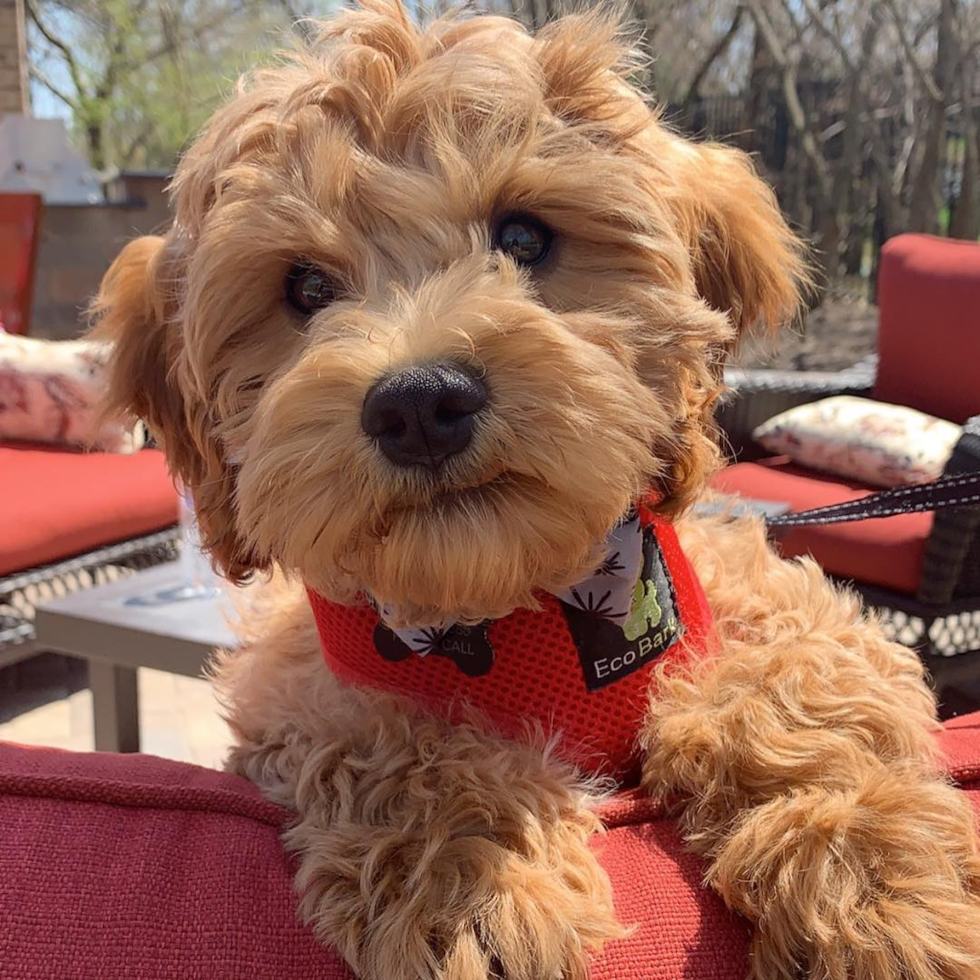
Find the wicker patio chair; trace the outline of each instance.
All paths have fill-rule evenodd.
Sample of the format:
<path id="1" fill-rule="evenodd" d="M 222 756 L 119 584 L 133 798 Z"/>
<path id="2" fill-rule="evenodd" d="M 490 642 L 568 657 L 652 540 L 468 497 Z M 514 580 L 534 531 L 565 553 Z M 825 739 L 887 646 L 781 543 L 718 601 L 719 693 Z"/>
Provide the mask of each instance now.
<path id="1" fill-rule="evenodd" d="M 0 668 L 41 652 L 35 643 L 34 610 L 37 603 L 50 596 L 72 592 L 175 557 L 177 502 L 159 450 L 145 450 L 131 457 L 106 458 L 104 453 L 81 454 L 0 441 L 0 640 Z M 28 334 L 37 247 L 43 208 L 39 195 L 1 193 L 0 198 L 0 320 L 8 332 Z M 68 517 L 87 489 L 88 507 Z M 127 513 L 126 491 L 141 497 Z M 104 485 L 119 480 L 116 490 Z"/>
<path id="2" fill-rule="evenodd" d="M 838 373 L 730 369 L 725 376 L 731 391 L 717 415 L 736 462 L 720 475 L 715 485 L 723 491 L 788 502 L 793 510 L 865 496 L 872 488 L 794 466 L 784 459 L 770 458 L 752 439 L 752 429 L 783 410 L 837 394 L 851 394 L 909 406 L 964 425 L 962 434 L 944 472 L 951 474 L 980 471 L 980 329 L 980 245 L 908 234 L 889 241 L 883 250 L 879 286 L 878 355 Z M 779 542 L 788 554 L 810 553 L 833 575 L 852 584 L 891 624 L 897 637 L 929 656 L 980 650 L 980 507 L 965 507 L 926 514 L 794 530 Z"/>
<path id="3" fill-rule="evenodd" d="M 99 548 L 55 562 L 0 577 L 0 668 L 42 652 L 35 639 L 34 616 L 36 606 L 44 600 L 115 580 L 124 575 L 177 558 L 178 532 L 176 525 L 162 530 Z"/>
<path id="4" fill-rule="evenodd" d="M 44 599 L 84 589 L 177 557 L 177 497 L 160 450 L 147 449 L 128 455 L 62 450 L 49 446 L 0 442 L 0 470 L 3 474 L 0 515 L 0 667 L 41 652 L 34 640 L 34 610 Z"/>

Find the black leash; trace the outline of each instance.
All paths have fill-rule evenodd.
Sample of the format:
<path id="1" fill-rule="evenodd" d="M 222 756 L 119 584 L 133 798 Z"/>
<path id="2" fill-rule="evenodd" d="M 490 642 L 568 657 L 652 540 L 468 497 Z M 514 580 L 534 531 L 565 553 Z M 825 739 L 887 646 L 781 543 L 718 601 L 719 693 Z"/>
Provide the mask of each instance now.
<path id="1" fill-rule="evenodd" d="M 819 507 L 804 511 L 766 518 L 767 527 L 775 530 L 851 522 L 872 518 L 882 518 L 903 514 L 937 510 L 949 507 L 963 507 L 980 506 L 980 471 L 964 474 L 944 476 L 932 482 L 884 490 L 858 500 Z"/>

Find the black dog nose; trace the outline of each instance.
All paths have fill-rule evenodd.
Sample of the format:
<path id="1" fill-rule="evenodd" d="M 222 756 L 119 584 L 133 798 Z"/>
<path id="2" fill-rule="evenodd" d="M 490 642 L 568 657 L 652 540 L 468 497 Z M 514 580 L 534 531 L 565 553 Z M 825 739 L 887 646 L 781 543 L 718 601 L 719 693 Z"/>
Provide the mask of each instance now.
<path id="1" fill-rule="evenodd" d="M 436 466 L 448 457 L 465 449 L 471 440 L 475 415 L 487 402 L 487 390 L 480 380 L 463 367 L 449 362 L 411 367 L 383 379 L 370 390 L 363 404 L 361 423 L 363 430 L 378 441 L 380 448 L 391 461 L 402 466 L 421 465 Z"/>

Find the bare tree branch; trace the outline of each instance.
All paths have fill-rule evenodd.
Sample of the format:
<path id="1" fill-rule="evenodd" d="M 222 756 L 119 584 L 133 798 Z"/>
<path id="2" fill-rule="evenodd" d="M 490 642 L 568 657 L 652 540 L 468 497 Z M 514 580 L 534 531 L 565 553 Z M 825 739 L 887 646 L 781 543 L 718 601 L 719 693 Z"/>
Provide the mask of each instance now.
<path id="1" fill-rule="evenodd" d="M 116 74 L 121 75 L 131 72 L 172 54 L 195 36 L 200 36 L 215 28 L 229 17 L 241 12 L 249 4 L 241 3 L 233 10 L 223 11 L 211 18 L 197 22 L 192 22 L 186 31 L 180 30 L 172 32 L 162 44 L 138 57 L 119 62 L 116 66 Z"/>
<path id="2" fill-rule="evenodd" d="M 74 56 L 69 46 L 53 34 L 40 18 L 36 5 L 35 0 L 27 0 L 26 7 L 32 22 L 45 40 L 60 52 L 64 59 L 79 97 L 84 97 L 86 93 L 86 88 L 82 80 L 81 74 Z"/>
<path id="3" fill-rule="evenodd" d="M 934 70 L 925 74 L 933 83 L 934 93 L 930 92 L 931 103 L 922 115 L 926 119 L 922 131 L 922 152 L 915 172 L 908 215 L 908 230 L 936 233 L 939 229 L 939 217 L 942 206 L 941 181 L 945 145 L 946 125 L 945 100 L 953 89 L 951 70 L 956 58 L 956 40 L 954 35 L 953 16 L 955 9 L 955 0 L 941 0 L 940 16 Z M 893 8 L 894 0 L 886 0 Z"/>
<path id="4" fill-rule="evenodd" d="M 740 2 L 727 29 L 719 38 L 707 54 L 700 64 L 694 75 L 682 104 L 682 114 L 687 117 L 693 102 L 698 96 L 701 85 L 714 63 L 725 54 L 740 29 L 745 9 Z"/>
<path id="5" fill-rule="evenodd" d="M 171 33 L 164 42 L 148 52 L 141 53 L 138 57 L 116 61 L 110 60 L 111 80 L 113 84 L 117 78 L 135 71 L 164 57 L 174 54 L 177 50 L 196 36 L 204 35 L 228 19 L 250 7 L 258 4 L 244 0 L 230 9 L 221 11 L 213 16 L 202 21 L 191 22 L 187 28 Z M 312 32 L 311 21 L 307 18 L 300 18 L 299 28 L 305 32 L 308 28 Z M 283 0 L 284 9 L 289 9 L 293 6 L 287 0 Z M 118 51 L 119 56 L 124 52 Z"/>
<path id="6" fill-rule="evenodd" d="M 809 16 L 812 23 L 817 29 L 832 45 L 840 57 L 843 65 L 849 73 L 853 73 L 855 69 L 851 56 L 842 40 L 840 31 L 830 28 L 812 0 L 801 0 L 803 6 Z"/>
<path id="7" fill-rule="evenodd" d="M 120 165 L 124 168 L 130 165 L 138 149 L 142 147 L 152 131 L 153 127 L 152 121 L 147 120 L 143 125 L 139 131 L 130 142 L 127 148 L 123 153 L 121 158 Z"/>
<path id="8" fill-rule="evenodd" d="M 775 29 L 761 0 L 746 0 L 746 7 L 750 12 L 773 62 L 782 74 L 784 96 L 792 125 L 799 135 L 802 149 L 813 167 L 821 196 L 829 201 L 831 194 L 831 177 L 826 160 L 821 153 L 814 133 L 801 103 L 797 86 L 795 67 L 789 59 Z"/>
<path id="9" fill-rule="evenodd" d="M 914 48 L 918 48 L 922 43 L 930 31 L 937 27 L 939 20 L 938 15 L 934 15 L 924 19 L 917 28 L 912 42 Z"/>
<path id="10" fill-rule="evenodd" d="M 29 75 L 36 80 L 66 105 L 73 110 L 77 111 L 79 107 L 78 102 L 70 97 L 56 85 L 51 80 L 40 68 L 33 64 L 29 66 Z"/>
<path id="11" fill-rule="evenodd" d="M 290 20 L 292 28 L 299 31 L 305 40 L 312 40 L 316 33 L 314 25 L 312 20 L 298 11 L 291 0 L 279 0 L 280 5 Z"/>
<path id="12" fill-rule="evenodd" d="M 903 27 L 901 17 L 893 0 L 882 0 L 891 15 L 894 27 L 898 35 L 899 41 L 906 59 L 922 85 L 929 98 L 935 102 L 942 102 L 944 97 L 931 72 L 923 66 Z"/>

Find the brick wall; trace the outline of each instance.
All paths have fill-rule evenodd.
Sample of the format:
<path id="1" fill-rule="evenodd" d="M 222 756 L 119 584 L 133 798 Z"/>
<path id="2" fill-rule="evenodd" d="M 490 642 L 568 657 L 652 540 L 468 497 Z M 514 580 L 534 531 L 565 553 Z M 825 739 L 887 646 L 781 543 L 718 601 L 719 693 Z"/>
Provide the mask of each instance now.
<path id="1" fill-rule="evenodd" d="M 0 116 L 10 113 L 28 114 L 29 110 L 29 98 L 26 47 L 26 36 L 24 0 L 0 0 Z"/>

